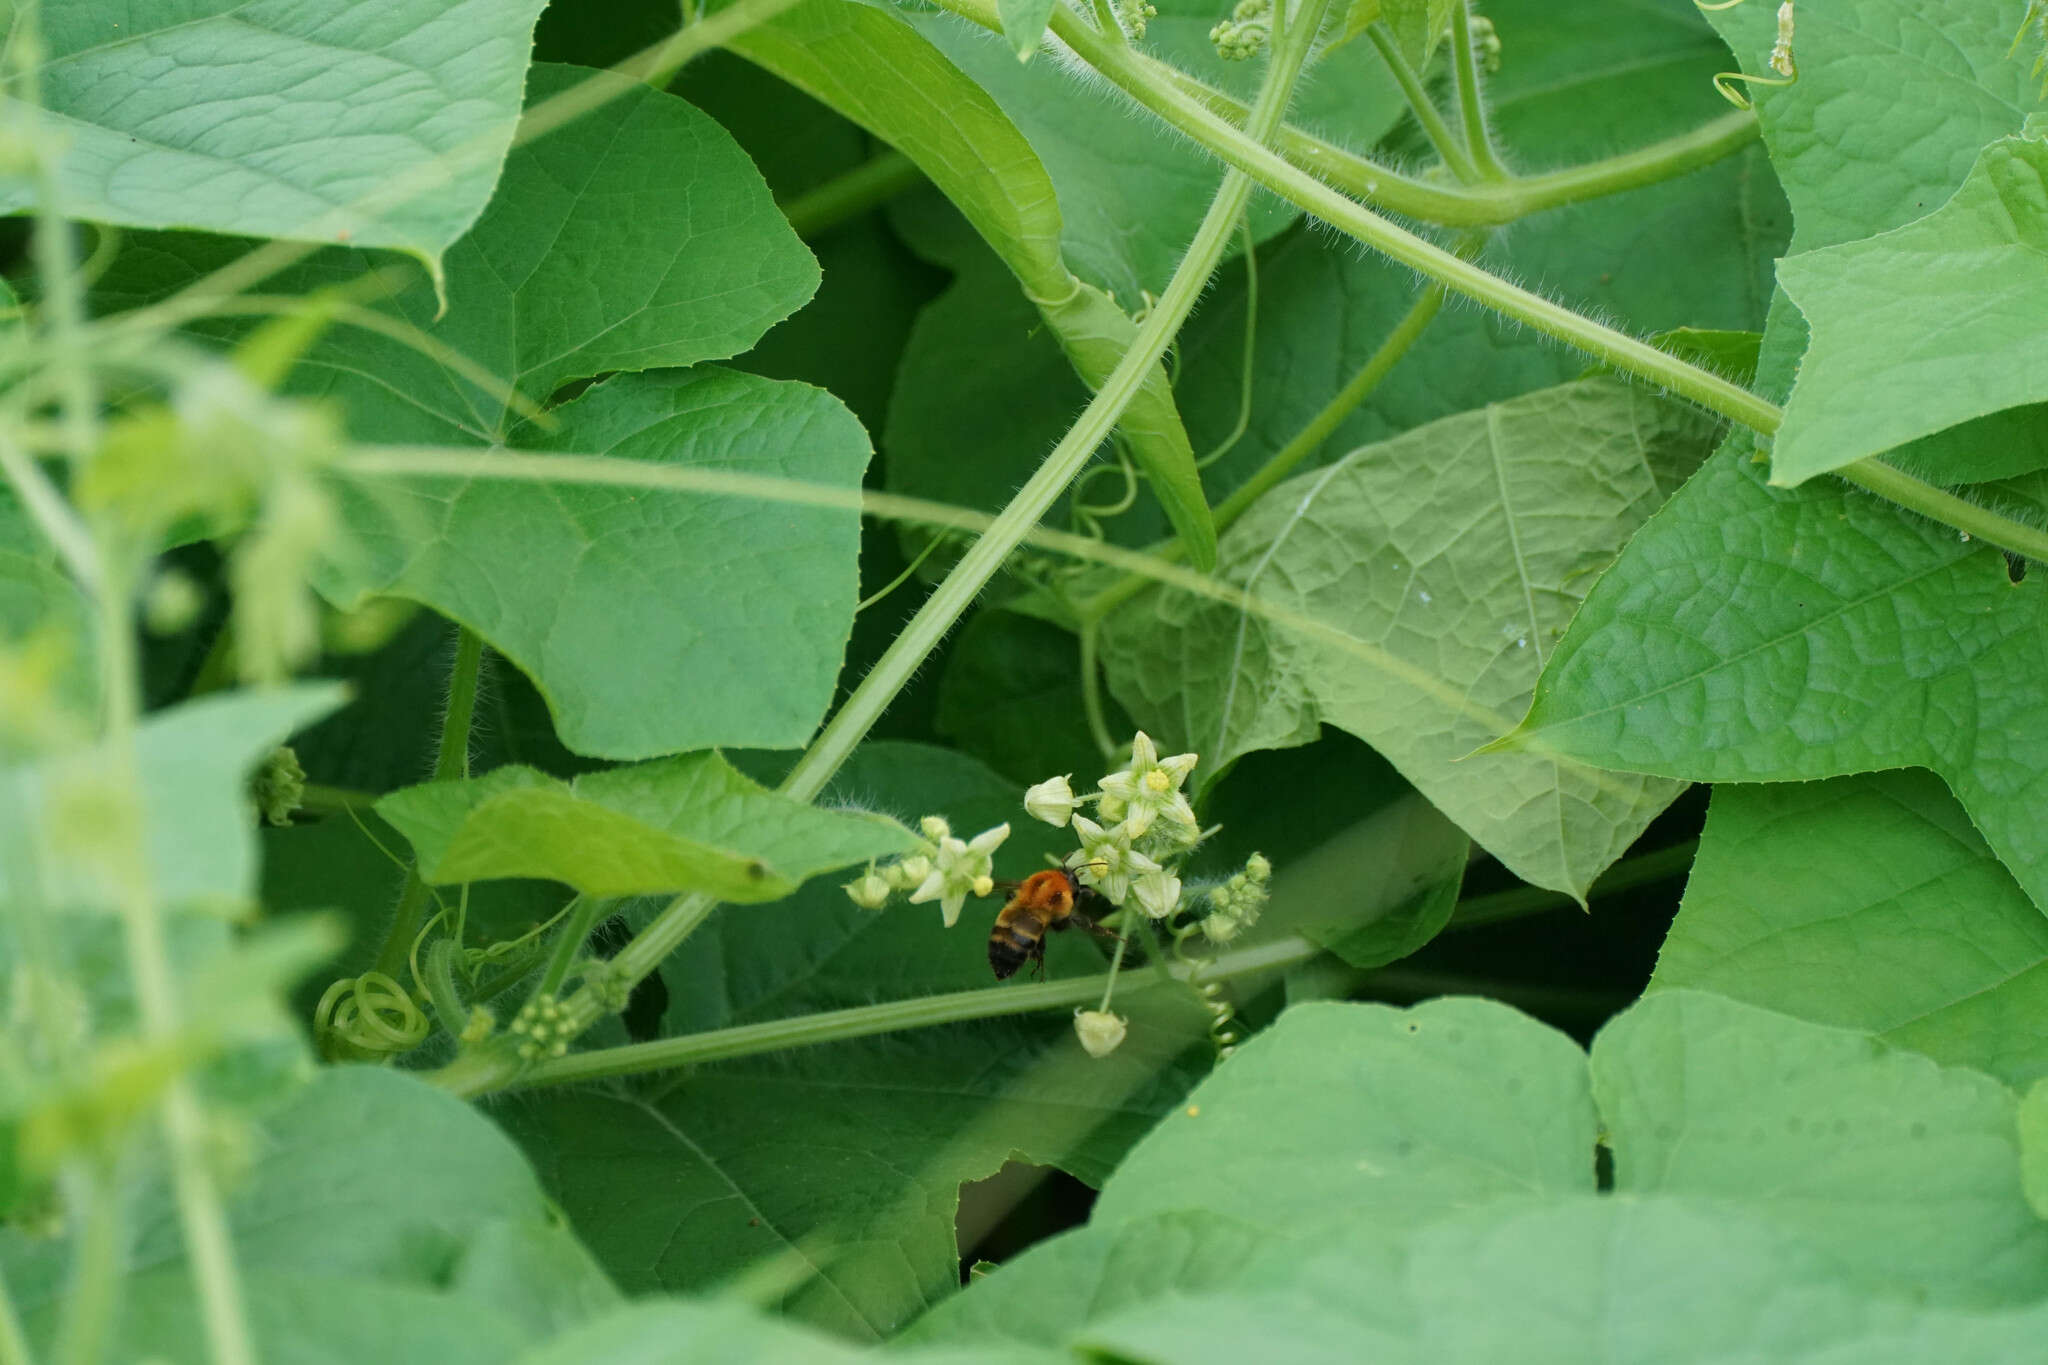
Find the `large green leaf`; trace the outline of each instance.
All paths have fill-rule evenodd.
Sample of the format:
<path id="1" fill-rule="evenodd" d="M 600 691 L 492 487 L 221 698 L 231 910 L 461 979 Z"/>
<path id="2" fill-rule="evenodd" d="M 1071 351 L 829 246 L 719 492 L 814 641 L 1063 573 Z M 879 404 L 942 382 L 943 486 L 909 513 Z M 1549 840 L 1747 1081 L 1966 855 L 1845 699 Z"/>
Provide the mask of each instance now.
<path id="1" fill-rule="evenodd" d="M 40 27 L 49 56 L 37 79 L 65 149 L 57 179 L 65 213 L 130 226 L 342 241 L 412 251 L 431 263 L 472 225 L 491 194 L 517 121 L 538 0 L 402 0 L 336 9 L 281 0 L 195 0 L 146 6 L 87 0 L 46 10 Z M 0 180 L 0 212 L 17 212 L 35 202 L 25 175 Z"/>
<path id="2" fill-rule="evenodd" d="M 1692 411 L 1602 378 L 1511 399 L 1355 452 L 1330 468 L 1278 485 L 1243 516 L 1223 542 L 1223 573 L 1260 601 L 1310 619 L 1358 644 L 1347 650 L 1291 624 L 1210 600 L 1163 593 L 1149 611 L 1123 612 L 1105 630 L 1103 656 L 1115 692 L 1141 724 L 1174 748 L 1199 750 L 1210 772 L 1249 750 L 1303 743 L 1327 722 L 1373 743 L 1436 806 L 1525 880 L 1579 895 L 1677 793 L 1674 787 L 1524 754 L 1467 756 L 1511 725 L 1590 580 L 1697 462 L 1706 426 Z"/>
<path id="3" fill-rule="evenodd" d="M 575 1240 L 565 1237 L 519 1152 L 468 1106 L 393 1070 L 351 1068 L 326 1071 L 285 1110 L 268 1119 L 246 1147 L 250 1161 L 229 1190 L 227 1214 L 259 1347 L 266 1359 L 341 1362 L 372 1351 L 396 1351 L 394 1358 L 494 1361 L 616 1302 L 618 1296 Z M 208 1359 L 172 1191 L 160 1180 L 147 1186 L 129 1218 L 137 1236 L 126 1257 L 128 1302 L 114 1359 L 166 1353 L 180 1361 Z M 0 1230 L 0 1255 L 15 1303 L 36 1337 L 48 1330 L 67 1279 L 67 1246 Z"/>
<path id="4" fill-rule="evenodd" d="M 2010 582 L 2002 557 L 1860 492 L 1816 482 L 1793 491 L 1773 490 L 1735 441 L 1663 509 L 1592 591 L 1546 670 L 1523 729 L 1536 741 L 1594 763 L 1667 776 L 1712 781 L 1804 780 L 1905 765 L 1931 767 L 1947 780 L 1984 836 L 2037 903 L 2048 907 L 2048 847 L 2039 834 L 2048 809 L 2048 706 L 2038 682 L 2048 671 L 2048 613 L 2039 581 Z"/>
<path id="5" fill-rule="evenodd" d="M 810 735 L 831 694 L 854 604 L 857 519 L 853 513 L 537 483 L 386 480 L 344 508 L 355 541 L 322 585 L 341 601 L 379 592 L 416 598 L 475 628 L 535 679 L 570 747 L 607 758 L 641 758 L 714 744 L 797 745 Z M 818 273 L 745 156 L 713 121 L 673 97 L 643 89 L 518 149 L 482 222 L 449 255 L 449 316 L 436 325 L 434 293 L 422 282 L 388 302 L 390 310 L 540 403 L 569 381 L 612 370 L 686 365 L 742 351 L 812 293 Z M 806 387 L 711 373 L 604 385 L 571 406 L 541 444 L 857 486 L 869 450 L 860 426 L 829 396 Z M 510 440 L 518 411 L 463 371 L 378 332 L 339 327 L 322 335 L 292 378 L 292 387 L 337 398 L 356 438 L 466 445 Z M 231 243 L 164 235 L 129 248 L 100 286 L 102 305 L 156 299 L 232 256 Z M 287 272 L 279 287 L 303 292 L 359 278 L 368 260 L 336 249 Z M 575 67 L 539 67 L 533 79 L 536 96 L 580 80 Z M 220 322 L 207 331 L 233 338 L 244 326 Z"/>
<path id="6" fill-rule="evenodd" d="M 1902 770 L 1803 784 L 1718 786 L 1681 909 L 1660 952 L 1653 987 L 1697 987 L 1828 1024 L 1857 1028 L 1950 1064 L 1975 1067 L 2018 1085 L 2048 1073 L 2048 1048 L 2038 1024 L 2048 1013 L 2048 921 L 2002 867 L 1941 783 L 1924 771 Z"/>
<path id="7" fill-rule="evenodd" d="M 1090 1222 L 1104 1228 L 1179 1209 L 1198 1209 L 1258 1229 L 1295 1237 L 1357 1220 L 1390 1229 L 1420 1226 L 1455 1205 L 1534 1194 L 1592 1190 L 1596 1120 L 1582 1051 L 1566 1037 L 1496 1002 L 1452 997 L 1401 1011 L 1383 1006 L 1311 1004 L 1297 1007 L 1238 1051 L 1136 1147 L 1102 1189 Z"/>
<path id="8" fill-rule="evenodd" d="M 1135 339 L 1136 324 L 1097 284 L 1077 279 L 1062 256 L 1062 204 L 1038 155 L 988 93 L 899 15 L 861 0 L 810 0 L 736 38 L 733 48 L 891 143 L 917 164 L 962 212 L 1015 278 L 1082 379 L 1092 387 L 1103 383 Z M 1155 365 L 1121 420 L 1120 428 L 1198 566 L 1213 564 L 1215 534 L 1194 459 L 1163 369 Z"/>
<path id="9" fill-rule="evenodd" d="M 919 838 L 884 816 L 817 809 L 758 787 L 713 753 L 700 753 L 584 775 L 567 784 L 531 768 L 507 766 L 475 779 L 430 783 L 394 793 L 377 802 L 377 810 L 412 841 L 425 879 L 450 884 L 508 877 L 546 878 L 563 882 L 590 896 L 619 897 L 700 889 L 732 903 L 777 900 L 820 871 L 915 850 Z"/>
<path id="10" fill-rule="evenodd" d="M 2039 321 L 2048 311 L 2048 142 L 2009 137 L 1988 146 L 1954 198 L 1924 219 L 1873 237 L 1795 256 L 1780 264 L 1779 281 L 1810 324 L 1811 340 L 1772 446 L 1773 480 L 1787 486 L 1959 423 L 1972 422 L 1976 449 L 1959 449 L 1930 474 L 1945 482 L 1973 481 L 2025 472 L 2048 462 L 2048 342 Z"/>
<path id="11" fill-rule="evenodd" d="M 1849 1280 L 1932 1302 L 1990 1303 L 2038 1300 L 2048 1283 L 2048 1228 L 2027 1205 L 2020 1189 L 2015 1096 L 1980 1072 L 1886 1049 L 1862 1033 L 1810 1025 L 1705 993 L 1673 990 L 1653 993 L 1603 1028 L 1591 1051 L 1593 1086 L 1613 1149 L 1616 1195 L 1661 1192 L 1739 1208 L 1782 1228 Z"/>
<path id="12" fill-rule="evenodd" d="M 1766 145 L 1795 215 L 1794 247 L 1806 251 L 1882 232 L 1933 212 L 1959 187 L 1985 143 L 2019 131 L 2039 95 L 2026 63 L 2012 57 L 2015 9 L 2003 0 L 1951 0 L 1934 12 L 1916 0 L 1839 0 L 1797 9 L 1794 51 L 1800 72 L 1797 81 L 1779 88 L 1752 88 Z M 1706 15 L 1746 70 L 1763 75 L 1776 35 L 1775 8 L 1755 2 L 1718 9 Z"/>
<path id="13" fill-rule="evenodd" d="M 1113 1006 L 1132 1021 L 1124 1046 L 1103 1061 L 1086 1057 L 1075 1040 L 1070 1011 L 973 1022 L 718 1063 L 636 1087 L 530 1094 L 496 1112 L 533 1157 L 552 1193 L 614 1277 L 628 1290 L 702 1290 L 736 1281 L 789 1315 L 859 1338 L 882 1337 L 959 1286 L 954 1227 L 960 1182 L 988 1176 L 1014 1154 L 1101 1182 L 1127 1146 L 1207 1065 L 1206 1015 L 1188 991 L 1128 976 Z M 835 886 L 816 882 L 781 905 L 714 917 L 662 969 L 670 1000 L 665 1031 L 677 1034 L 992 984 L 986 959 L 987 902 L 948 934 L 929 905 L 862 912 Z M 941 811 L 963 832 L 1018 818 L 1021 790 L 968 759 L 920 746 L 881 743 L 859 750 L 837 781 L 836 793 L 907 815 Z M 1062 837 L 1045 826 L 1022 822 L 999 853 L 999 872 L 1022 876 Z M 1102 968 L 1101 951 L 1082 935 L 1056 935 L 1048 958 L 1054 980 Z"/>
<path id="14" fill-rule="evenodd" d="M 1588 1361 L 1713 1365 L 1735 1360 L 1791 1365 L 1915 1365 L 1928 1361 L 2020 1362 L 2036 1354 L 2048 1311 L 2038 1307 L 1978 1311 L 1918 1306 L 1851 1287 L 1823 1260 L 1755 1219 L 1653 1195 L 1624 1201 L 1571 1197 L 1448 1217 L 1400 1245 L 1371 1229 L 1349 1230 L 1313 1244 L 1275 1247 L 1248 1264 L 1239 1283 L 1099 1314 L 1071 1340 L 1083 1350 L 1173 1365 L 1217 1365 L 1264 1357 L 1283 1341 L 1289 1365 L 1496 1365 L 1580 1365 Z"/>
<path id="15" fill-rule="evenodd" d="M 853 508 L 804 507 L 718 495 L 507 480 L 393 479 L 360 486 L 349 513 L 364 547 L 334 585 L 339 593 L 381 592 L 415 598 L 474 628 L 530 676 L 547 701 L 564 744 L 581 754 L 636 759 L 717 744 L 788 748 L 807 740 L 832 696 L 855 606 L 859 520 Z M 615 376 L 556 411 L 557 426 L 534 447 L 793 480 L 857 491 L 870 451 L 864 431 L 836 398 L 807 385 L 702 366 L 684 373 Z"/>
<path id="16" fill-rule="evenodd" d="M 1639 1003 L 1602 1030 L 1590 1060 L 1566 1039 L 1494 1003 L 1451 998 L 1403 1011 L 1362 1005 L 1300 1005 L 1221 1067 L 1137 1148 L 1105 1188 L 1087 1227 L 1040 1246 L 971 1286 L 907 1334 L 909 1342 L 1013 1341 L 1188 1363 L 1261 1358 L 1282 1340 L 1289 1360 L 1434 1362 L 2025 1359 L 2002 1351 L 2041 1329 L 2040 1291 L 2048 1282 L 2048 1234 L 2021 1195 L 2015 1097 L 1989 1078 L 1715 996 L 1670 990 Z M 1614 1193 L 1594 1193 L 1595 1132 L 1614 1155 Z M 1943 1346 L 1987 1346 L 1988 1355 L 1944 1354 Z"/>

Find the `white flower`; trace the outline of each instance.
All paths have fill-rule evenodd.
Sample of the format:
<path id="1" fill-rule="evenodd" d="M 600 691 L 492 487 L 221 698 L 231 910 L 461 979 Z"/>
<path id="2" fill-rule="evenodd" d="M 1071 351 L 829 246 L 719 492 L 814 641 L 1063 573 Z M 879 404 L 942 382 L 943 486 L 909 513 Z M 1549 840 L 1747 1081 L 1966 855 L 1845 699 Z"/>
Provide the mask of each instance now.
<path id="1" fill-rule="evenodd" d="M 1161 871 L 1159 863 L 1131 848 L 1132 835 L 1127 822 L 1106 831 L 1093 821 L 1077 814 L 1072 817 L 1072 824 L 1081 841 L 1082 863 L 1075 868 L 1075 874 L 1082 883 L 1095 888 L 1115 905 L 1121 905 L 1128 894 L 1132 876 Z"/>
<path id="2" fill-rule="evenodd" d="M 1181 878 L 1163 869 L 1143 874 L 1132 881 L 1131 892 L 1139 909 L 1150 918 L 1157 920 L 1170 916 L 1178 908 L 1182 887 Z"/>
<path id="3" fill-rule="evenodd" d="M 1024 800 L 1025 810 L 1034 818 L 1056 827 L 1065 827 L 1075 812 L 1083 803 L 1074 796 L 1069 781 L 1070 775 L 1063 775 L 1037 784 L 1027 789 Z"/>
<path id="4" fill-rule="evenodd" d="M 885 906 L 892 893 L 892 888 L 888 880 L 871 867 L 864 875 L 844 885 L 844 889 L 854 904 L 865 910 L 880 910 Z"/>
<path id="5" fill-rule="evenodd" d="M 1103 810 L 1111 809 L 1107 801 L 1117 802 L 1133 838 L 1142 837 L 1160 818 L 1191 834 L 1198 831 L 1195 815 L 1180 788 L 1199 760 L 1197 754 L 1189 753 L 1159 759 L 1153 742 L 1142 730 L 1134 736 L 1131 761 L 1126 770 L 1104 776 L 1099 784 L 1106 800 Z"/>
<path id="6" fill-rule="evenodd" d="M 1099 1059 L 1114 1051 L 1123 1041 L 1127 1033 L 1126 1019 L 1106 1011 L 1077 1009 L 1075 1015 L 1075 1029 L 1080 1042 L 1090 1056 Z"/>
<path id="7" fill-rule="evenodd" d="M 955 924 L 967 895 L 987 895 L 993 890 L 992 854 L 1010 834 L 1010 826 L 1005 823 L 976 835 L 971 841 L 963 841 L 949 834 L 941 837 L 932 869 L 908 899 L 914 904 L 940 900 L 944 925 L 950 928 Z"/>

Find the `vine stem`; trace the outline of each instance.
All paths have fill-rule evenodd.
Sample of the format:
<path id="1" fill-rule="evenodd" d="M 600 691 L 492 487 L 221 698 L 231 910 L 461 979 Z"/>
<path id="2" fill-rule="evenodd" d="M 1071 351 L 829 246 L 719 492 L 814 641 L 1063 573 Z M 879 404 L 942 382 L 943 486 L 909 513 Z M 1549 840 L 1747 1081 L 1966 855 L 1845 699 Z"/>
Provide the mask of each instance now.
<path id="1" fill-rule="evenodd" d="M 1498 182 L 1510 179 L 1510 173 L 1500 160 L 1490 137 L 1476 57 L 1470 31 L 1470 19 L 1467 0 L 1450 0 L 1452 40 L 1454 46 L 1452 66 L 1467 149 L 1473 165 L 1482 179 Z"/>
<path id="2" fill-rule="evenodd" d="M 815 799 L 899 692 L 1108 436 L 1187 317 L 1215 269 L 1252 191 L 1252 179 L 1237 169 L 1227 171 L 1184 256 L 1126 352 L 1056 448 L 935 589 L 844 702 L 780 785 L 781 793 L 806 802 Z M 1242 136 L 1259 141 L 1277 130 L 1329 0 L 1302 0 L 1300 13 L 1278 37 L 1257 99 Z M 614 979 L 637 982 L 651 972 L 709 916 L 718 902 L 702 892 L 673 898 L 612 960 Z M 517 1062 L 502 1046 L 461 1058 L 436 1076 L 452 1086 L 501 1084 L 517 1072 Z M 605 1008 L 587 986 L 563 1003 L 562 1024 L 574 1033 L 593 1024 Z"/>
<path id="3" fill-rule="evenodd" d="M 448 697 L 432 775 L 433 781 L 449 781 L 468 775 L 469 749 L 483 646 L 481 635 L 466 626 L 460 626 L 448 688 Z M 407 875 L 391 925 L 371 969 L 398 979 L 421 928 L 430 892 L 415 859 L 407 864 Z"/>
<path id="4" fill-rule="evenodd" d="M 1366 28 L 1365 33 L 1394 77 L 1425 135 L 1444 163 L 1460 181 L 1470 183 L 1480 177 L 1469 155 L 1452 134 L 1419 77 L 1388 33 L 1384 22 L 1375 22 Z"/>
<path id="5" fill-rule="evenodd" d="M 825 1012 L 580 1053 L 542 1062 L 515 1078 L 517 1088 L 553 1085 L 665 1070 L 682 1066 L 918 1028 L 1091 1004 L 1101 999 L 1114 974 L 1107 971 L 1066 981 L 997 986 Z M 1163 977 L 1147 973 L 1126 978 L 1120 987 L 1127 995 L 1173 981 L 1196 985 L 1280 969 L 1309 960 L 1324 950 L 1303 938 L 1289 937 L 1222 956 L 1209 963 L 1169 965 Z"/>

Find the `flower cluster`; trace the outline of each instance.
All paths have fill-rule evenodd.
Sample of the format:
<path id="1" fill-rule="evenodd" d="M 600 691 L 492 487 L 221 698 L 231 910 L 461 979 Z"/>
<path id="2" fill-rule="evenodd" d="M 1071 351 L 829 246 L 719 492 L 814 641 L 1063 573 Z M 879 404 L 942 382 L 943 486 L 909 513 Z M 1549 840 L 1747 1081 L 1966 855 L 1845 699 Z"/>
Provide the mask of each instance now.
<path id="1" fill-rule="evenodd" d="M 963 840 L 953 834 L 947 821 L 938 816 L 927 816 L 919 823 L 924 842 L 918 851 L 885 865 L 870 864 L 865 873 L 843 887 L 855 904 L 870 911 L 884 908 L 896 892 L 908 892 L 908 902 L 915 904 L 939 900 L 945 927 L 953 927 L 968 896 L 986 897 L 994 891 L 993 854 L 1011 832 L 1007 822 Z"/>
<path id="2" fill-rule="evenodd" d="M 1149 919 L 1166 919 L 1180 904 L 1182 882 L 1171 867 L 1201 840 L 1200 826 L 1182 788 L 1199 757 L 1191 752 L 1160 759 L 1153 741 L 1141 731 L 1134 736 L 1131 760 L 1125 768 L 1102 777 L 1095 792 L 1076 796 L 1066 775 L 1031 786 L 1024 797 L 1027 813 L 1056 827 L 1071 826 L 1081 842 L 1075 877 L 1119 907 L 1131 900 Z M 1092 802 L 1097 819 L 1078 813 Z"/>
<path id="3" fill-rule="evenodd" d="M 1229 942 L 1256 923 L 1270 896 L 1271 863 L 1263 854 L 1254 853 L 1247 860 L 1244 868 L 1208 893 L 1209 913 L 1200 923 L 1201 933 L 1211 941 L 1219 944 Z"/>
<path id="4" fill-rule="evenodd" d="M 1239 0 L 1228 19 L 1219 22 L 1210 29 L 1209 40 L 1222 58 L 1234 61 L 1247 60 L 1257 54 L 1265 45 L 1271 34 L 1272 0 Z"/>
<path id="5" fill-rule="evenodd" d="M 1158 13 L 1157 7 L 1146 0 L 1115 0 L 1114 11 L 1120 25 L 1132 40 L 1141 40 L 1145 37 L 1149 20 L 1156 17 Z"/>

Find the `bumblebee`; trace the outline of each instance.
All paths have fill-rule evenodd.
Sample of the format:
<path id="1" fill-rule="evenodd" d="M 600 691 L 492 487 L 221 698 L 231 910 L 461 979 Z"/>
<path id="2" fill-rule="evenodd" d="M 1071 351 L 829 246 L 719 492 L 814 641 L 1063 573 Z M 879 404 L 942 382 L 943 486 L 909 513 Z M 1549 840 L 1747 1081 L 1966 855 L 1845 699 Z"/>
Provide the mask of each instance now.
<path id="1" fill-rule="evenodd" d="M 1012 976 L 1027 960 L 1034 964 L 1034 974 L 1043 974 L 1046 932 L 1078 927 L 1113 940 L 1121 937 L 1097 924 L 1093 916 L 1106 908 L 1107 902 L 1098 893 L 1081 885 L 1068 868 L 1055 868 L 1035 873 L 1013 886 L 1012 895 L 997 916 L 990 934 L 988 948 L 989 963 L 998 981 Z"/>

